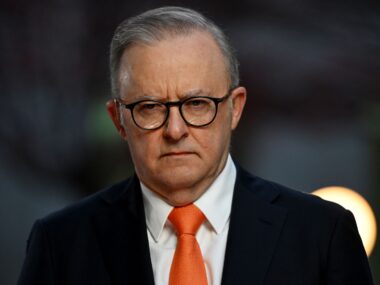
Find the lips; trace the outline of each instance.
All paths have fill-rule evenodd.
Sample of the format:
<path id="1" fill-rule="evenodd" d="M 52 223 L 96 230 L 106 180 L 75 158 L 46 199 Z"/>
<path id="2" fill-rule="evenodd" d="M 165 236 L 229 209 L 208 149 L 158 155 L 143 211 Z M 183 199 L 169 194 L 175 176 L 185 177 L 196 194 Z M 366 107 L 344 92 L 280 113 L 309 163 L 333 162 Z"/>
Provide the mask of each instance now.
<path id="1" fill-rule="evenodd" d="M 173 152 L 168 152 L 163 154 L 162 157 L 172 156 L 173 157 L 179 157 L 188 155 L 195 154 L 194 152 L 184 151 L 171 151 Z"/>

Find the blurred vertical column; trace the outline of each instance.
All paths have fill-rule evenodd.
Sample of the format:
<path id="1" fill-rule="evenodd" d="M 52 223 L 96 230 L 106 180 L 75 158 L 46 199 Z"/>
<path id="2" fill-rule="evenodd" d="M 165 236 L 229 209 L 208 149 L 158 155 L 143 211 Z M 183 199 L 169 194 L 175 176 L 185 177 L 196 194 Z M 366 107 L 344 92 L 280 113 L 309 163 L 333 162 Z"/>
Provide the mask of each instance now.
<path id="1" fill-rule="evenodd" d="M 44 1 L 6 1 L 2 2 L 0 33 L 1 46 L 0 61 L 0 83 L 1 89 L 0 120 L 0 222 L 2 229 L 0 236 L 0 284 L 15 284 L 25 252 L 26 239 L 34 220 L 73 201 L 79 194 L 78 186 L 67 178 L 79 171 L 84 155 L 83 149 L 84 143 L 83 120 L 85 107 L 86 79 L 88 71 L 84 60 L 87 46 L 83 43 L 86 39 L 86 10 L 84 6 L 85 1 Z"/>
<path id="2" fill-rule="evenodd" d="M 372 192 L 374 201 L 373 206 L 377 220 L 378 222 L 380 219 L 380 102 L 374 100 L 365 103 L 364 106 L 364 113 L 363 111 L 364 122 L 368 127 L 371 145 L 373 156 L 372 166 L 373 187 L 374 191 Z M 379 233 L 375 247 L 374 252 L 371 258 L 371 263 L 374 276 L 374 280 L 380 280 L 380 254 Z M 380 94 L 376 95 L 380 96 Z"/>

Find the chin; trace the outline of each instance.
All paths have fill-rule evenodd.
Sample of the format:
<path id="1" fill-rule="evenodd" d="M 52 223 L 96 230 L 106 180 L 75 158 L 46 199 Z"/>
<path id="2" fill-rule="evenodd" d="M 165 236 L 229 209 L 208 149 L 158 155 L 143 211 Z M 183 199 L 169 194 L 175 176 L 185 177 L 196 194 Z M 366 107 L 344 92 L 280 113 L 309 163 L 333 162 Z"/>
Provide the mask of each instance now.
<path id="1" fill-rule="evenodd" d="M 202 182 L 207 176 L 207 170 L 201 165 L 191 165 L 193 166 L 185 165 L 181 165 L 183 166 L 178 166 L 167 168 L 156 173 L 159 173 L 157 177 L 160 182 L 170 189 L 176 190 L 181 189 L 198 188 L 198 185 L 203 183 Z"/>
<path id="2" fill-rule="evenodd" d="M 152 190 L 159 194 L 165 200 L 170 204 L 174 206 L 183 206 L 193 202 L 199 198 L 208 187 L 209 177 L 204 175 L 206 169 L 199 166 L 191 168 L 187 166 L 185 167 L 176 167 L 166 168 L 152 172 L 150 177 L 145 177 L 144 182 L 149 188 L 150 184 Z"/>
<path id="3" fill-rule="evenodd" d="M 198 199 L 204 192 L 204 190 L 200 189 L 194 189 L 184 183 L 181 185 L 176 184 L 174 185 L 170 185 L 170 188 L 165 188 L 166 192 L 162 192 L 160 193 L 161 195 L 170 205 L 175 206 L 184 206 L 188 204 L 192 203 Z"/>
<path id="4" fill-rule="evenodd" d="M 199 174 L 192 171 L 186 170 L 188 171 L 184 171 L 177 169 L 169 169 L 171 170 L 161 174 L 160 180 L 164 182 L 165 185 L 169 188 L 174 190 L 177 189 L 192 188 L 200 179 L 201 181 L 200 176 Z"/>

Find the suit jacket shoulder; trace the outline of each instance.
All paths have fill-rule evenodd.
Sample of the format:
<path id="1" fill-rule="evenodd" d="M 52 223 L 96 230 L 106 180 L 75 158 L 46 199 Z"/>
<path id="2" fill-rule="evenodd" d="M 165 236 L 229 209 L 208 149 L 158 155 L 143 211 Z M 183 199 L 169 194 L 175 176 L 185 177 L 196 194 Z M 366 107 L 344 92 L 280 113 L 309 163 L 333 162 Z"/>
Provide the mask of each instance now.
<path id="1" fill-rule="evenodd" d="M 238 167 L 237 176 L 231 212 L 229 236 L 228 238 L 223 276 L 223 284 L 248 284 L 246 280 L 252 280 L 258 284 L 372 284 L 368 262 L 353 216 L 349 211 L 334 203 L 325 201 L 313 195 L 293 190 L 278 184 L 255 176 Z"/>
<path id="2" fill-rule="evenodd" d="M 33 228 L 28 242 L 27 253 L 18 284 L 141 284 L 153 284 L 153 276 L 149 252 L 144 211 L 138 178 L 134 176 L 129 179 L 90 196 L 74 204 L 37 221 Z"/>
<path id="3" fill-rule="evenodd" d="M 64 228 L 66 225 L 71 226 L 76 223 L 81 223 L 81 221 L 87 221 L 92 216 L 103 209 L 107 207 L 107 205 L 119 201 L 128 196 L 129 186 L 134 183 L 134 177 L 130 178 L 99 191 L 72 204 L 62 209 L 56 211 L 38 220 L 38 223 L 42 223 L 46 226 L 55 226 Z"/>

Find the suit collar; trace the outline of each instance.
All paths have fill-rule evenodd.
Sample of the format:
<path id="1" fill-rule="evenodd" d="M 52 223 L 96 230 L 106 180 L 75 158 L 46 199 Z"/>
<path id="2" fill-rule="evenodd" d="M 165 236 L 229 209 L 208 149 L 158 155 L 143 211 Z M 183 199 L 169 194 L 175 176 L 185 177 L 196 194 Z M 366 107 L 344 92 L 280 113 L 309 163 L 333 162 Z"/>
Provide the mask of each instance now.
<path id="1" fill-rule="evenodd" d="M 274 202 L 280 195 L 280 191 L 272 184 L 259 178 L 253 176 L 238 167 L 237 178 L 234 191 L 229 232 L 226 250 L 222 281 L 222 285 L 237 284 L 246 284 L 248 279 L 252 284 L 262 284 L 274 253 L 277 241 L 280 235 L 286 216 L 286 210 L 275 205 Z"/>

